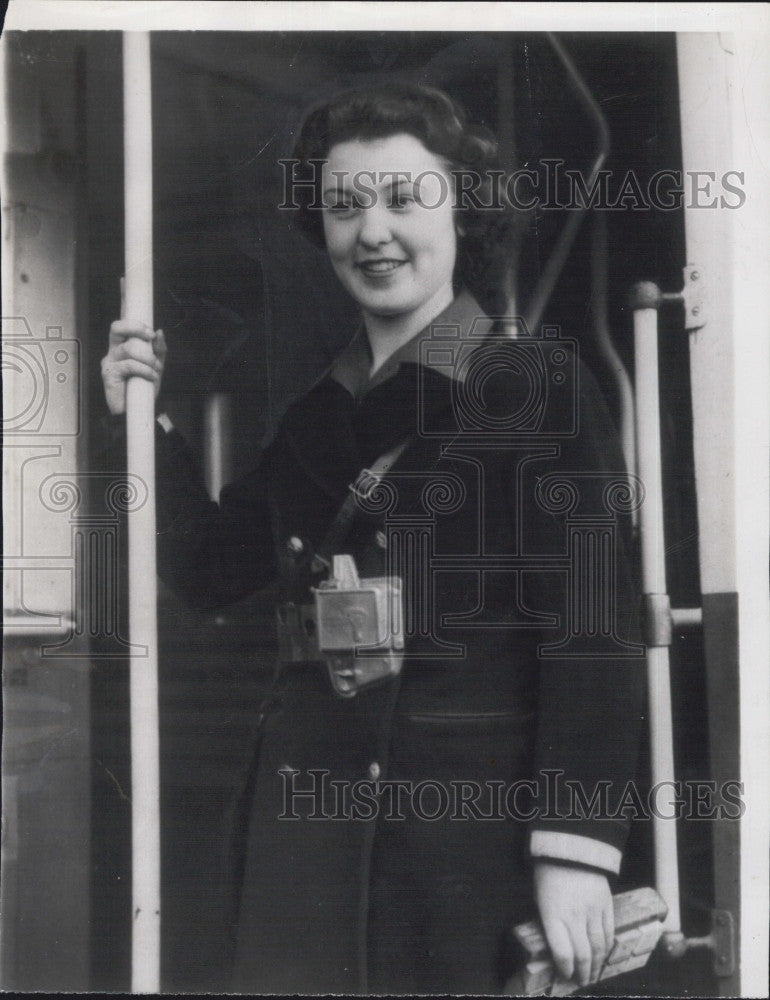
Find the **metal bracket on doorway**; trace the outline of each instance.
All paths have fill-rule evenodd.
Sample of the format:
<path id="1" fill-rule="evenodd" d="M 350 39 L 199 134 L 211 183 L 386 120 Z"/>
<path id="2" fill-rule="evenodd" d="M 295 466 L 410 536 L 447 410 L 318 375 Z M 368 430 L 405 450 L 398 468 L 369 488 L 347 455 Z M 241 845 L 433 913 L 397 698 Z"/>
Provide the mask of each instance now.
<path id="1" fill-rule="evenodd" d="M 722 978 L 730 977 L 735 973 L 736 957 L 736 944 L 735 921 L 730 910 L 713 909 L 712 914 L 712 929 L 709 934 L 701 937 L 673 937 L 667 941 L 664 934 L 663 947 L 669 958 L 680 958 L 687 952 L 695 948 L 706 948 L 713 952 L 713 971 L 716 976 Z"/>
<path id="2" fill-rule="evenodd" d="M 713 926 L 712 935 L 714 943 L 714 973 L 720 977 L 728 977 L 733 975 L 735 970 L 735 926 L 732 914 L 729 910 L 713 910 Z"/>
<path id="3" fill-rule="evenodd" d="M 703 268 L 696 264 L 687 264 L 683 270 L 683 287 L 681 292 L 662 292 L 658 286 L 651 282 L 640 282 L 632 287 L 629 302 L 631 310 L 646 309 L 659 309 L 663 306 L 673 303 L 682 303 L 685 311 L 684 329 L 691 333 L 705 326 L 708 321 L 708 310 L 706 292 L 706 282 Z"/>
<path id="4" fill-rule="evenodd" d="M 683 270 L 683 289 L 681 296 L 685 311 L 685 330 L 692 331 L 699 329 L 706 325 L 708 321 L 708 313 L 706 301 L 706 284 L 703 267 L 696 264 L 687 264 Z"/>

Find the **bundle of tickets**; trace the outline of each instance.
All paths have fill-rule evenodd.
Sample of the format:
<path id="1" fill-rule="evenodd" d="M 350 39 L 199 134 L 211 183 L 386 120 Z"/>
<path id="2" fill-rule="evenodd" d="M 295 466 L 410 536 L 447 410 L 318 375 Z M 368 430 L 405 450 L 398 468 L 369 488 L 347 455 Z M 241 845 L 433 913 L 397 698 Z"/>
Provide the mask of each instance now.
<path id="1" fill-rule="evenodd" d="M 614 942 L 597 979 L 604 980 L 644 966 L 661 937 L 668 907 L 653 888 L 640 888 L 615 895 L 613 901 L 615 924 Z M 573 979 L 566 980 L 556 971 L 541 925 L 536 920 L 513 927 L 514 944 L 521 955 L 521 968 L 508 982 L 505 993 L 512 996 L 567 996 L 581 988 Z"/>

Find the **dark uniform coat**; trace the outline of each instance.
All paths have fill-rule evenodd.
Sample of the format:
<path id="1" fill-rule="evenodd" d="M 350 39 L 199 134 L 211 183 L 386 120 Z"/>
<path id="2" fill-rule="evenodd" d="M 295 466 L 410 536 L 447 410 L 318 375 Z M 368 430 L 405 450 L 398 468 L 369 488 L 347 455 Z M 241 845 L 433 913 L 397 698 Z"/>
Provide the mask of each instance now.
<path id="1" fill-rule="evenodd" d="M 506 931 L 532 914 L 528 836 L 546 835 L 537 853 L 565 858 L 564 844 L 598 845 L 598 856 L 619 858 L 626 832 L 624 820 L 585 817 L 565 797 L 566 781 L 576 782 L 589 795 L 600 781 L 611 783 L 610 801 L 634 775 L 644 677 L 639 646 L 633 646 L 635 597 L 629 569 L 625 513 L 631 501 L 622 458 L 600 392 L 568 342 L 528 340 L 515 348 L 486 339 L 491 324 L 466 293 L 369 380 L 365 337 L 353 342 L 327 376 L 290 408 L 254 473 L 224 490 L 218 507 L 197 489 L 182 440 L 175 431 L 158 438 L 159 563 L 162 575 L 198 606 L 214 606 L 239 598 L 283 575 L 293 596 L 312 581 L 306 560 L 324 536 L 359 472 L 400 442 L 409 442 L 386 479 L 385 503 L 356 517 L 342 550 L 355 556 L 361 577 L 386 573 L 383 538 L 398 537 L 405 591 L 406 655 L 401 675 L 344 700 L 335 694 L 319 664 L 292 665 L 279 673 L 265 717 L 261 753 L 247 790 L 248 835 L 244 859 L 234 989 L 249 992 L 497 992 L 509 973 Z M 303 553 L 290 552 L 289 538 L 303 541 Z"/>

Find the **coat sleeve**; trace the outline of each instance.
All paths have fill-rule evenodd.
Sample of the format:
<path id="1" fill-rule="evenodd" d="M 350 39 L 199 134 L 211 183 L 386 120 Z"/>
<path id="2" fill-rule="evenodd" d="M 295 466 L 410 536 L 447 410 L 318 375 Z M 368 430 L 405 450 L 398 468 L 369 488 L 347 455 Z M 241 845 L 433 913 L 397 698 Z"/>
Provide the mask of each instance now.
<path id="1" fill-rule="evenodd" d="M 585 551 L 581 573 L 542 571 L 529 574 L 527 599 L 538 612 L 558 615 L 559 627 L 543 629 L 539 655 L 538 724 L 534 774 L 538 791 L 538 813 L 532 824 L 530 848 L 532 855 L 582 863 L 617 873 L 631 818 L 640 806 L 635 784 L 641 726 L 645 710 L 645 663 L 639 633 L 637 613 L 639 602 L 629 515 L 608 508 L 609 486 L 628 479 L 615 427 L 590 370 L 578 363 L 576 393 L 578 422 L 576 434 L 557 443 L 545 441 L 556 452 L 542 463 L 533 463 L 531 477 L 524 483 L 530 524 L 523 527 L 531 550 L 573 561 L 579 555 L 581 531 L 589 535 L 592 525 L 611 529 L 605 540 L 611 555 L 597 588 L 601 599 L 592 602 L 589 582 L 591 560 L 601 559 L 598 543 Z M 609 615 L 611 635 L 606 634 L 607 618 L 599 624 L 601 614 Z"/>
<path id="2" fill-rule="evenodd" d="M 241 479 L 222 489 L 219 505 L 208 498 L 196 459 L 177 429 L 164 430 L 156 420 L 156 489 L 158 574 L 167 584 L 194 608 L 211 609 L 231 603 L 272 582 L 276 571 L 267 485 L 270 450 L 265 453 L 257 468 Z M 125 440 L 124 421 L 112 418 L 108 430 L 109 442 L 102 452 L 101 465 L 107 464 L 114 469 L 125 469 Z"/>

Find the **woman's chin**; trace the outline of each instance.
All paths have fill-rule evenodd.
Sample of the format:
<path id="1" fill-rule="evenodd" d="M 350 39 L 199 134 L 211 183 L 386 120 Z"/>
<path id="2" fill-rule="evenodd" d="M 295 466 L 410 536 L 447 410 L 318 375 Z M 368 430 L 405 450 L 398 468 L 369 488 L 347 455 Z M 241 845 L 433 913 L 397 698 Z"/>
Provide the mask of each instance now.
<path id="1" fill-rule="evenodd" d="M 369 295 L 354 296 L 365 313 L 382 318 L 395 317 L 411 313 L 417 308 L 416 304 L 407 297 L 383 293 L 378 295 L 367 294 Z"/>
<path id="2" fill-rule="evenodd" d="M 363 311 L 369 315 L 382 319 L 395 318 L 406 315 L 414 311 L 413 309 L 399 304 L 390 304 L 384 305 L 378 304 L 374 305 L 368 304 L 362 304 Z"/>

